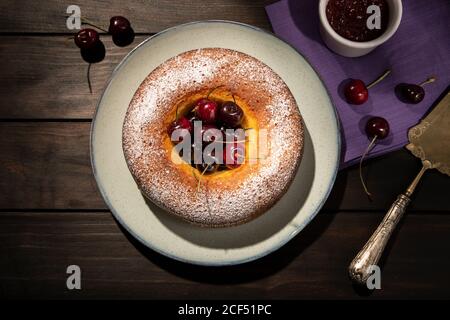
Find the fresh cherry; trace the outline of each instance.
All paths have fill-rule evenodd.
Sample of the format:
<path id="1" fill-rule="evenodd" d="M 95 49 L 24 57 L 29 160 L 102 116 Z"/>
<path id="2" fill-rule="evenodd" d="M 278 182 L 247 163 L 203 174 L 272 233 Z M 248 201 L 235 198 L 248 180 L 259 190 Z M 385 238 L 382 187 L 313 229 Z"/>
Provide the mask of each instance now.
<path id="1" fill-rule="evenodd" d="M 369 96 L 368 90 L 365 84 L 362 80 L 356 79 L 351 79 L 349 83 L 347 85 L 345 89 L 345 96 L 348 102 L 353 104 L 358 105 L 362 104 L 368 100 L 368 94 Z"/>
<path id="2" fill-rule="evenodd" d="M 131 27 L 129 20 L 122 16 L 114 16 L 112 17 L 111 17 L 110 21 L 109 30 L 108 28 L 109 33 L 113 34 L 113 33 L 122 31 L 127 29 Z"/>
<path id="3" fill-rule="evenodd" d="M 130 24 L 129 20 L 122 16 L 115 16 L 110 19 L 109 31 L 112 35 L 113 42 L 119 46 L 126 46 L 130 44 L 134 41 L 135 34 L 133 29 Z"/>
<path id="4" fill-rule="evenodd" d="M 207 99 L 201 99 L 196 103 L 195 112 L 196 116 L 202 121 L 207 124 L 211 124 L 216 122 L 217 116 L 218 107 L 217 103 L 211 100 Z"/>
<path id="5" fill-rule="evenodd" d="M 404 99 L 405 100 L 410 103 L 416 104 L 420 102 L 424 99 L 425 93 L 424 89 L 420 85 L 412 84 L 404 84 L 400 86 L 400 90 L 402 95 Z"/>
<path id="6" fill-rule="evenodd" d="M 423 87 L 423 85 L 434 82 L 436 80 L 434 77 L 430 77 L 430 78 L 420 84 L 412 84 L 402 83 L 397 86 L 396 89 L 400 94 L 401 98 L 403 101 L 408 103 L 415 104 L 419 103 L 424 99 L 425 95 L 425 91 Z"/>
<path id="7" fill-rule="evenodd" d="M 219 109 L 218 114 L 219 119 L 227 126 L 233 128 L 234 128 L 240 125 L 242 121 L 243 117 L 244 114 L 242 109 L 234 102 L 230 101 L 229 101 L 222 104 Z"/>
<path id="8" fill-rule="evenodd" d="M 370 139 L 374 139 L 375 136 L 378 139 L 382 139 L 386 138 L 389 134 L 390 129 L 389 124 L 386 119 L 385 119 L 381 117 L 373 117 L 368 120 L 365 127 L 366 133 Z"/>
<path id="9" fill-rule="evenodd" d="M 345 86 L 344 90 L 344 94 L 348 103 L 359 105 L 364 103 L 368 100 L 369 94 L 368 88 L 369 89 L 384 79 L 390 72 L 390 70 L 388 70 L 373 82 L 366 86 L 362 80 L 356 79 L 350 79 L 349 83 Z"/>
<path id="10" fill-rule="evenodd" d="M 106 50 L 104 45 L 102 41 L 98 40 L 96 43 L 93 47 L 86 49 L 81 49 L 80 52 L 83 59 L 84 60 L 89 63 L 97 63 L 101 61 L 105 58 Z"/>
<path id="11" fill-rule="evenodd" d="M 86 29 L 82 29 L 75 35 L 74 40 L 75 43 L 80 49 L 87 50 L 95 47 L 100 40 L 98 32 L 96 30 L 88 28 L 84 28 Z"/>
<path id="12" fill-rule="evenodd" d="M 181 129 L 185 129 L 189 131 L 189 133 L 192 133 L 193 129 L 193 123 L 186 118 L 187 117 L 182 116 L 176 121 L 175 121 L 169 126 L 168 131 L 169 136 L 172 137 L 172 133 L 176 130 Z"/>
<path id="13" fill-rule="evenodd" d="M 112 39 L 113 41 L 117 46 L 124 47 L 130 44 L 134 41 L 135 35 L 134 30 L 130 27 L 129 29 L 112 34 Z"/>

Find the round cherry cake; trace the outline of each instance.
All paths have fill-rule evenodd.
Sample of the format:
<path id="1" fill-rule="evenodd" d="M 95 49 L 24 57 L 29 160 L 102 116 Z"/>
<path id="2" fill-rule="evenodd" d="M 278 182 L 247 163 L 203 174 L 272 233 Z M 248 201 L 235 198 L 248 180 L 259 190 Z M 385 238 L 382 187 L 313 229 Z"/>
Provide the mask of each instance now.
<path id="1" fill-rule="evenodd" d="M 139 188 L 148 199 L 168 211 L 194 224 L 212 227 L 222 227 L 240 224 L 255 218 L 275 204 L 287 190 L 297 171 L 303 153 L 303 123 L 295 100 L 285 83 L 273 70 L 259 60 L 241 52 L 219 48 L 206 48 L 186 52 L 167 60 L 149 74 L 139 87 L 131 101 L 125 117 L 123 128 L 123 150 L 129 168 Z"/>

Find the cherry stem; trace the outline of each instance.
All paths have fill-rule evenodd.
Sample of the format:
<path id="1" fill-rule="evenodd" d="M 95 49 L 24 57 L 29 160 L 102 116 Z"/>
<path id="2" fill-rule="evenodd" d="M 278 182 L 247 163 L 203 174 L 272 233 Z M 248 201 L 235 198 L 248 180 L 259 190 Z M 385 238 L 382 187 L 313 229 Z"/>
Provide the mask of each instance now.
<path id="1" fill-rule="evenodd" d="M 360 160 L 359 165 L 359 174 L 361 182 L 365 192 L 371 201 L 372 201 L 372 195 L 369 191 L 364 180 L 362 173 L 362 164 L 365 158 L 368 153 L 372 148 L 373 147 L 378 136 L 375 135 L 363 154 Z"/>
<path id="2" fill-rule="evenodd" d="M 84 24 L 92 26 L 106 33 L 108 33 L 108 31 L 94 24 L 94 23 L 87 19 L 82 17 L 80 17 L 81 20 Z"/>
<path id="3" fill-rule="evenodd" d="M 419 86 L 422 86 L 426 84 L 432 83 L 436 81 L 436 78 L 433 76 L 430 77 L 426 80 L 419 84 Z"/>
<path id="4" fill-rule="evenodd" d="M 236 105 L 236 100 L 234 94 L 231 94 L 233 99 L 233 101 Z"/>
<path id="5" fill-rule="evenodd" d="M 221 86 L 218 86 L 214 88 L 209 91 L 206 97 L 206 99 L 209 99 L 209 96 L 217 89 L 221 87 L 224 87 L 224 85 L 219 85 Z"/>
<path id="6" fill-rule="evenodd" d="M 89 63 L 87 71 L 87 80 L 90 93 L 92 94 L 92 87 L 90 77 L 90 73 L 91 65 L 93 64 Z"/>
<path id="7" fill-rule="evenodd" d="M 374 86 L 380 82 L 388 76 L 391 72 L 391 70 L 389 69 L 387 70 L 380 76 L 375 80 L 368 85 L 367 84 L 367 89 L 368 89 Z"/>
<path id="8" fill-rule="evenodd" d="M 201 171 L 200 179 L 198 179 L 194 171 L 194 175 L 198 181 L 197 188 L 197 192 L 200 192 L 201 180 L 201 179 L 204 175 L 206 171 L 210 166 L 210 164 L 207 164 L 207 165 L 203 171 L 202 173 Z"/>

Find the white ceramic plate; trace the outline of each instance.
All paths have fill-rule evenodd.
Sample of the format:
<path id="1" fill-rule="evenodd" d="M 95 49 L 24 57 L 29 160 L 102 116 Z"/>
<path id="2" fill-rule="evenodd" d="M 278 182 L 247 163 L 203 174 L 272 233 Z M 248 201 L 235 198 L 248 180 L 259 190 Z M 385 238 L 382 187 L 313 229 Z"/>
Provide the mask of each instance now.
<path id="1" fill-rule="evenodd" d="M 317 74 L 303 57 L 290 46 L 273 35 L 248 25 L 224 21 L 206 21 L 184 24 L 167 30 L 147 39 L 126 56 L 115 70 L 101 99 L 93 122 L 91 136 L 91 159 L 94 172 L 100 191 L 117 220 L 134 236 L 147 246 L 160 253 L 178 260 L 195 264 L 217 266 L 243 263 L 262 257 L 279 248 L 299 233 L 317 213 L 326 199 L 334 182 L 338 166 L 340 147 L 339 127 L 336 115 L 328 94 Z M 205 47 L 222 47 L 244 52 L 260 60 L 269 66 L 285 81 L 296 99 L 306 127 L 304 156 L 294 181 L 288 191 L 274 207 L 253 221 L 234 227 L 214 229 L 193 226 L 167 213 L 144 199 L 127 167 L 122 150 L 122 125 L 128 105 L 137 88 L 148 74 L 164 61 L 185 51 Z"/>

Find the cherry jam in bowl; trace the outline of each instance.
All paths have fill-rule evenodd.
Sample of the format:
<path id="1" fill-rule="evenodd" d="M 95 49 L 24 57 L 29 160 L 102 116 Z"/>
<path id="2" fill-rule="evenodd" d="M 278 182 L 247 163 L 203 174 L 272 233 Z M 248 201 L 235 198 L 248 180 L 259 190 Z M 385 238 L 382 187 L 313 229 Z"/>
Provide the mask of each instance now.
<path id="1" fill-rule="evenodd" d="M 390 39 L 399 27 L 402 15 L 402 0 L 320 0 L 319 5 L 320 28 L 321 36 L 326 45 L 334 52 L 347 57 L 356 57 L 364 55 L 370 52 L 378 46 Z"/>

